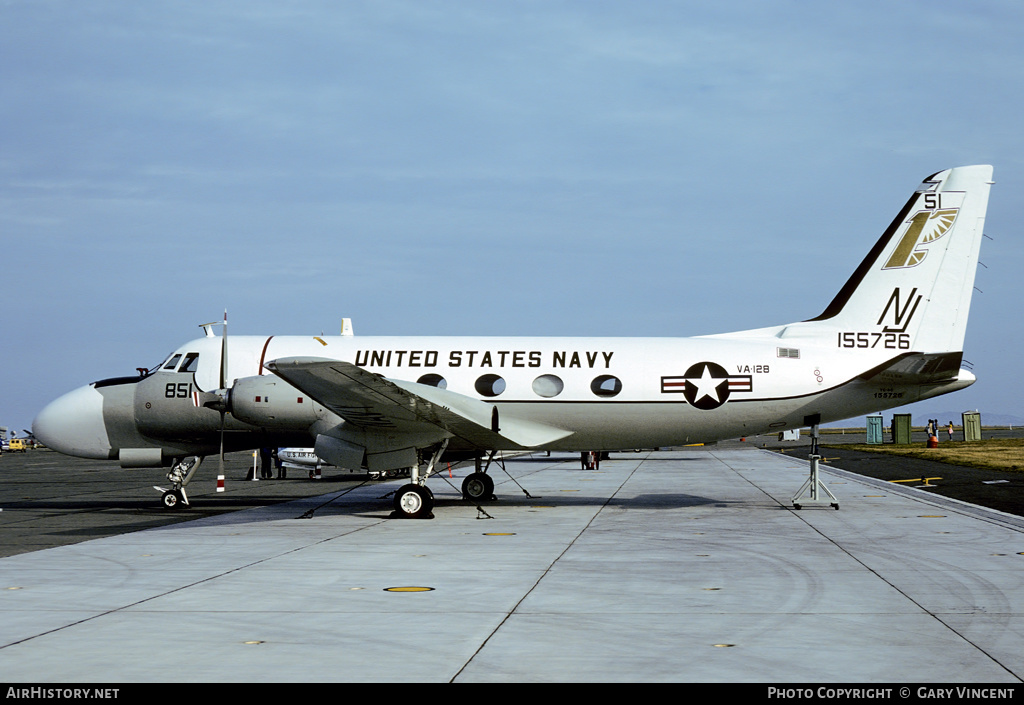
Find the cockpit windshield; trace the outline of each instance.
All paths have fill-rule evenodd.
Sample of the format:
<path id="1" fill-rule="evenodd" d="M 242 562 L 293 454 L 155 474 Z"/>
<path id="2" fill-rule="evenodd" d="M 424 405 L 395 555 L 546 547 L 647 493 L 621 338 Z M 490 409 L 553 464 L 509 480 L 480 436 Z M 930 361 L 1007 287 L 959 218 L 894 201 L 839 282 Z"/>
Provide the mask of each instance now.
<path id="1" fill-rule="evenodd" d="M 181 373 L 195 373 L 198 369 L 198 363 L 199 353 L 195 352 L 190 352 L 185 354 L 177 353 L 172 353 L 165 358 L 163 362 L 149 369 L 141 368 L 137 368 L 141 376 L 145 377 L 155 373 L 161 370 L 171 372 L 176 370 Z"/>
<path id="2" fill-rule="evenodd" d="M 198 367 L 198 361 L 199 353 L 191 352 L 186 354 L 178 371 L 185 373 L 193 373 L 197 371 Z"/>

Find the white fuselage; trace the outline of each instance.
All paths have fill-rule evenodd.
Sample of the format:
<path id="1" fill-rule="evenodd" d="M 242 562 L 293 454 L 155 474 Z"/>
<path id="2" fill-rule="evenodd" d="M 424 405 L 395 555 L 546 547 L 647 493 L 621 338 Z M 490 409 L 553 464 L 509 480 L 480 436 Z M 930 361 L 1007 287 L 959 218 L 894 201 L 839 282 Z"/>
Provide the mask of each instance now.
<path id="1" fill-rule="evenodd" d="M 809 416 L 818 415 L 824 423 L 903 404 L 946 391 L 915 386 L 865 385 L 852 380 L 859 374 L 900 354 L 897 342 L 887 349 L 884 339 L 873 349 L 840 349 L 835 336 L 777 338 L 780 328 L 719 337 L 683 338 L 527 338 L 308 336 L 232 336 L 229 345 L 228 383 L 237 378 L 271 374 L 261 365 L 279 358 L 313 356 L 348 361 L 386 378 L 438 385 L 438 377 L 447 390 L 497 405 L 504 417 L 524 418 L 572 432 L 554 445 L 563 450 L 648 447 L 708 441 L 805 426 Z M 178 353 L 200 352 L 197 385 L 207 391 L 217 388 L 220 340 L 204 337 L 180 347 Z"/>

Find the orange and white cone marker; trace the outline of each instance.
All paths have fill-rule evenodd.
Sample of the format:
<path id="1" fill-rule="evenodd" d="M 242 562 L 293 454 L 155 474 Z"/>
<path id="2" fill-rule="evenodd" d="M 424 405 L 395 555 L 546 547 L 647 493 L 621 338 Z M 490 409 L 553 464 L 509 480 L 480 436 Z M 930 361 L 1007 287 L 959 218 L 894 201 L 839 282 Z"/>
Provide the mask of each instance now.
<path id="1" fill-rule="evenodd" d="M 217 485 L 216 492 L 225 492 L 225 479 L 223 475 L 218 475 L 217 481 Z"/>

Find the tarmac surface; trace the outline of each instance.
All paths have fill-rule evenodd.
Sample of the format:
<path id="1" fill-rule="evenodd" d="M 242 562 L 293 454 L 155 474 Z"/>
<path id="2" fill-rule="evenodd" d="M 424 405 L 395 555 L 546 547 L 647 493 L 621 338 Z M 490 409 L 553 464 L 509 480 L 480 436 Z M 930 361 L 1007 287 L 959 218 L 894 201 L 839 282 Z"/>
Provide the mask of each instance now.
<path id="1" fill-rule="evenodd" d="M 223 493 L 216 490 L 217 458 L 206 459 L 186 491 L 193 505 L 190 509 L 169 511 L 162 507 L 156 486 L 168 487 L 164 469 L 122 469 L 117 462 L 88 460 L 70 457 L 48 450 L 36 450 L 23 453 L 5 453 L 0 459 L 0 557 L 194 520 L 352 488 L 366 481 L 366 476 L 340 472 L 329 467 L 320 481 L 310 481 L 306 471 L 290 470 L 286 480 L 245 480 L 253 464 L 250 453 L 227 454 L 225 467 L 227 479 Z"/>
<path id="2" fill-rule="evenodd" d="M 247 458 L 236 455 L 228 464 L 227 492 L 217 494 L 210 479 L 190 485 L 193 509 L 173 513 L 159 507 L 160 472 L 134 470 L 37 451 L 0 460 L 0 680 L 28 683 L 277 682 L 401 682 L 1021 683 L 1024 667 L 1024 518 L 920 490 L 822 465 L 822 481 L 841 503 L 793 509 L 793 497 L 808 473 L 793 444 L 781 455 L 763 438 L 696 448 L 614 454 L 596 470 L 581 470 L 578 455 L 524 456 L 493 470 L 498 501 L 477 506 L 460 500 L 461 467 L 430 481 L 436 500 L 433 521 L 391 520 L 388 494 L 403 482 L 368 483 L 328 468 L 318 483 L 292 471 L 290 480 L 244 481 Z M 1020 495 L 1019 487 L 998 483 L 1006 495 Z"/>

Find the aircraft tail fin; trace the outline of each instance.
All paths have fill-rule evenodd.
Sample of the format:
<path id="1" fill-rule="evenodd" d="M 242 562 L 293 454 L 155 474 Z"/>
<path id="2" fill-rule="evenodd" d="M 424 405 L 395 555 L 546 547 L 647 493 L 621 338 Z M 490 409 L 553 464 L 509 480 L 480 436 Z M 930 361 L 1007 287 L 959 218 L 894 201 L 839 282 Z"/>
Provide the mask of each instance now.
<path id="1" fill-rule="evenodd" d="M 874 347 L 934 353 L 962 351 L 993 170 L 989 165 L 978 165 L 953 168 L 927 177 L 911 197 L 857 269 L 822 314 L 807 322 L 822 321 L 835 328 L 839 347 Z"/>

